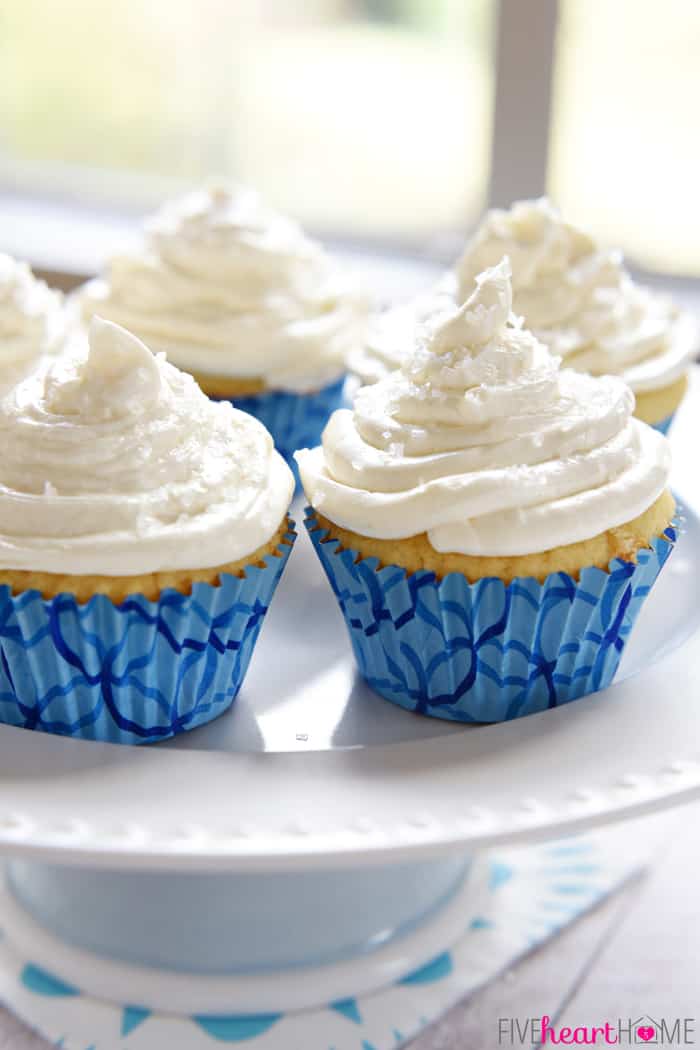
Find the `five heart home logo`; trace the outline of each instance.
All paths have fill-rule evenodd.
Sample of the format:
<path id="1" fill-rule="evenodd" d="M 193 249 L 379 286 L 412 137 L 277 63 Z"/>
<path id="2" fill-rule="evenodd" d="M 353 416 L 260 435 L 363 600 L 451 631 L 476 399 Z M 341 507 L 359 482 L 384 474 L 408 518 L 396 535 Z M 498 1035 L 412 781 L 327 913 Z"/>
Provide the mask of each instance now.
<path id="1" fill-rule="evenodd" d="M 614 1021 L 607 1020 L 601 1023 L 572 1026 L 555 1024 L 548 1015 L 524 1018 L 512 1017 L 498 1017 L 498 1044 L 523 1047 L 535 1044 L 547 1050 L 551 1046 L 648 1046 L 663 1047 L 696 1045 L 695 1017 L 680 1018 L 654 1017 L 646 1014 L 632 1018 L 619 1018 Z"/>

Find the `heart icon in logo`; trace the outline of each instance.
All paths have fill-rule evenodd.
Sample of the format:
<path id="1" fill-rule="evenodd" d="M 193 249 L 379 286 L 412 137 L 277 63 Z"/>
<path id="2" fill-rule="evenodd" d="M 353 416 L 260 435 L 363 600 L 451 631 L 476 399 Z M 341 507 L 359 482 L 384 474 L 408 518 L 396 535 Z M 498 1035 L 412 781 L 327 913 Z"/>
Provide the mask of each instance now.
<path id="1" fill-rule="evenodd" d="M 637 1036 L 645 1042 L 648 1042 L 655 1037 L 655 1029 L 651 1026 L 639 1026 L 636 1032 Z"/>

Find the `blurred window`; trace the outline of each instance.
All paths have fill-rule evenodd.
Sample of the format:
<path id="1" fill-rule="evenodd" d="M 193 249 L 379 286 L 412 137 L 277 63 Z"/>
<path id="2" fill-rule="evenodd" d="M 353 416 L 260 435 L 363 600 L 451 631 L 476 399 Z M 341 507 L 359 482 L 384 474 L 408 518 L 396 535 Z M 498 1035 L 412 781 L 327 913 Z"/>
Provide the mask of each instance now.
<path id="1" fill-rule="evenodd" d="M 700 103 L 700 3 L 696 0 L 585 0 L 561 0 L 550 147 L 549 190 L 567 215 L 611 244 L 619 244 L 637 261 L 650 268 L 700 275 L 700 221 L 698 217 L 698 195 L 700 183 L 700 135 L 697 128 Z"/>
<path id="2" fill-rule="evenodd" d="M 0 13 L 0 61 L 4 77 L 0 100 L 0 187 L 50 199 L 142 212 L 209 173 L 226 174 L 259 187 L 269 200 L 321 234 L 401 246 L 435 244 L 447 261 L 487 204 L 542 191 L 545 185 L 568 217 L 649 268 L 700 275 L 696 193 L 700 180 L 700 137 L 696 133 L 700 86 L 700 2 L 694 0 L 535 0 L 266 0 L 60 0 L 5 0 Z M 495 74 L 495 22 L 500 10 L 502 61 Z M 497 94 L 500 118 L 492 139 L 492 111 Z"/>
<path id="3" fill-rule="evenodd" d="M 475 221 L 486 202 L 490 147 L 493 0 L 245 0 L 61 0 L 5 0 L 0 17 L 0 63 L 4 74 L 0 99 L 0 184 L 38 193 L 78 196 L 83 201 L 141 208 L 209 173 L 226 173 L 259 187 L 274 203 L 320 231 L 408 243 Z"/>

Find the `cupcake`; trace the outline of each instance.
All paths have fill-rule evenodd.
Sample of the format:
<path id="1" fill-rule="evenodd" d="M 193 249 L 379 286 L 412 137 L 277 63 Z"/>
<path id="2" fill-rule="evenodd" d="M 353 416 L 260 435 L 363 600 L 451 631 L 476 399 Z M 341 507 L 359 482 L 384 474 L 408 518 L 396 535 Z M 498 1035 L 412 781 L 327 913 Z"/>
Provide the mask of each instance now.
<path id="1" fill-rule="evenodd" d="M 700 344 L 697 320 L 675 308 L 670 299 L 636 284 L 624 269 L 620 252 L 601 250 L 587 234 L 564 222 L 556 209 L 546 200 L 518 202 L 509 211 L 497 210 L 489 212 L 453 270 L 443 276 L 427 294 L 384 312 L 372 321 L 365 345 L 351 357 L 351 368 L 363 383 L 373 382 L 400 365 L 408 345 L 407 330 L 441 312 L 449 302 L 462 303 L 470 295 L 476 276 L 507 254 L 511 260 L 514 313 L 523 317 L 527 327 L 571 368 L 595 375 L 612 374 L 621 376 L 636 395 L 635 416 L 666 433 L 687 387 L 689 365 Z"/>
<path id="2" fill-rule="evenodd" d="M 512 313 L 510 267 L 507 260 L 478 276 L 475 289 L 463 307 L 451 306 L 417 329 L 400 369 L 357 392 L 352 410 L 336 411 L 325 429 L 321 446 L 296 454 L 308 502 L 307 528 L 343 612 L 361 675 L 377 693 L 409 710 L 467 723 L 504 720 L 549 708 L 603 688 L 610 683 L 640 607 L 672 548 L 674 501 L 667 487 L 670 464 L 668 439 L 631 415 L 635 398 L 621 378 L 560 370 L 560 362 Z"/>
<path id="3" fill-rule="evenodd" d="M 68 346 L 60 356 L 44 359 L 0 396 L 0 721 L 59 734 L 126 743 L 154 742 L 210 720 L 230 706 L 241 685 L 263 619 L 295 538 L 287 515 L 294 479 L 261 423 L 228 404 L 209 401 L 195 382 L 124 329 L 95 317 L 89 328 L 89 342 Z"/>
<path id="4" fill-rule="evenodd" d="M 697 321 L 677 309 L 670 299 L 635 283 L 624 268 L 620 252 L 600 249 L 589 235 L 562 220 L 560 213 L 545 199 L 515 203 L 509 211 L 494 210 L 487 215 L 456 266 L 456 294 L 459 301 L 468 295 L 477 274 L 507 254 L 512 262 L 514 313 L 523 316 L 526 326 L 570 367 L 596 375 L 620 374 L 636 396 L 635 415 L 665 433 L 687 388 L 689 364 L 700 344 Z"/>
<path id="5" fill-rule="evenodd" d="M 33 275 L 29 266 L 5 254 L 0 254 L 0 385 L 15 380 L 26 366 L 32 364 L 42 355 L 55 353 L 63 344 L 67 325 L 62 296 Z"/>
<path id="6" fill-rule="evenodd" d="M 341 402 L 347 353 L 363 339 L 366 307 L 358 294 L 338 274 L 319 244 L 306 237 L 296 223 L 269 210 L 250 189 L 213 185 L 169 203 L 145 225 L 144 245 L 138 253 L 112 259 L 103 278 L 87 283 L 79 298 L 83 319 L 96 313 L 128 328 L 180 368 L 192 374 L 209 397 L 227 400 L 261 420 L 272 434 L 277 448 L 291 465 L 295 449 L 317 442 L 328 416 Z"/>

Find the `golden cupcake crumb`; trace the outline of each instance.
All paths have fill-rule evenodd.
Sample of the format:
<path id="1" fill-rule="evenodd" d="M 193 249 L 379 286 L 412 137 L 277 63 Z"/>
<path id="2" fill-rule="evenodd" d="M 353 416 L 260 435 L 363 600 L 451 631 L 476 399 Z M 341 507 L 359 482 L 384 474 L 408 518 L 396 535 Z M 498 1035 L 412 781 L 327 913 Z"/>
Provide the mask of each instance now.
<path id="1" fill-rule="evenodd" d="M 217 585 L 222 574 L 244 577 L 246 568 L 253 566 L 265 567 L 263 560 L 266 555 L 279 553 L 279 546 L 290 544 L 285 535 L 293 529 L 290 520 L 286 519 L 267 543 L 240 560 L 209 568 L 190 570 L 177 570 L 130 576 L 116 577 L 93 575 L 75 575 L 15 570 L 0 570 L 0 585 L 9 585 L 14 594 L 36 589 L 47 599 L 62 593 L 70 593 L 80 602 L 86 602 L 96 594 L 104 594 L 117 605 L 130 596 L 140 594 L 153 601 L 166 589 L 174 589 L 184 594 L 190 594 L 193 584 L 201 582 Z"/>
<path id="2" fill-rule="evenodd" d="M 649 424 L 657 424 L 675 412 L 686 393 L 688 386 L 688 375 L 684 375 L 667 386 L 655 390 L 640 392 L 635 395 L 636 405 L 634 413 L 636 417 Z"/>
<path id="3" fill-rule="evenodd" d="M 399 565 L 410 574 L 422 570 L 434 572 L 439 579 L 451 573 L 461 573 L 471 582 L 488 577 L 498 577 L 506 584 L 518 577 L 532 577 L 541 582 L 551 573 L 564 572 L 577 579 L 581 569 L 594 566 L 605 570 L 614 558 L 635 562 L 637 551 L 648 546 L 653 538 L 661 537 L 673 518 L 676 503 L 667 489 L 644 513 L 631 521 L 606 531 L 588 540 L 554 548 L 545 552 L 525 555 L 489 557 L 439 552 L 432 547 L 426 533 L 404 539 L 386 540 L 365 537 L 340 527 L 316 512 L 319 528 L 330 530 L 326 542 L 335 539 L 340 541 L 341 547 L 358 551 L 362 557 L 379 557 L 380 566 Z"/>
<path id="4" fill-rule="evenodd" d="M 191 374 L 205 394 L 210 397 L 227 399 L 255 395 L 265 392 L 267 388 L 264 380 L 256 377 L 230 377 L 197 372 L 192 371 Z"/>
<path id="5" fill-rule="evenodd" d="M 256 395 L 271 392 L 263 378 L 228 377 L 197 372 L 189 372 L 207 396 L 214 398 L 233 399 Z M 308 393 L 317 393 L 317 389 Z"/>

